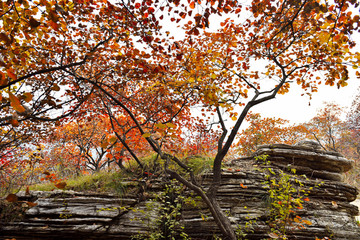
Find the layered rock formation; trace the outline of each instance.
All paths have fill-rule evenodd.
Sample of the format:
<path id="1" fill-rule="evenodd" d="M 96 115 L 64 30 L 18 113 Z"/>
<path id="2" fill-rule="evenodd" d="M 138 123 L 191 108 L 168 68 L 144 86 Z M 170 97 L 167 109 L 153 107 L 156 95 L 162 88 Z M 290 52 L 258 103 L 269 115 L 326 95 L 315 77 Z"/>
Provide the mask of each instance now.
<path id="1" fill-rule="evenodd" d="M 266 172 L 262 170 L 271 167 L 274 173 L 291 172 L 296 168 L 296 174 L 291 178 L 295 183 L 297 178 L 302 184 L 309 200 L 303 203 L 303 209 L 297 209 L 296 215 L 310 222 L 303 228 L 295 225 L 287 227 L 289 239 L 311 239 L 327 237 L 331 239 L 360 239 L 360 227 L 356 225 L 354 218 L 358 213 L 358 208 L 350 203 L 355 200 L 358 193 L 357 189 L 341 181 L 341 174 L 351 168 L 352 162 L 346 159 L 337 153 L 323 151 L 313 142 L 306 141 L 295 146 L 284 145 L 280 144 L 261 146 L 252 158 L 234 160 L 223 172 L 222 183 L 217 196 L 222 208 L 227 212 L 235 228 L 239 228 L 243 234 L 244 239 L 260 239 L 269 238 L 269 229 L 268 225 L 269 215 L 269 188 L 265 181 Z M 36 199 L 37 206 L 28 210 L 25 218 L 22 222 L 0 223 L 0 235 L 7 238 L 28 239 L 128 239 L 137 234 L 145 234 L 149 231 L 153 231 L 159 216 L 159 204 L 153 201 L 157 192 L 161 191 L 162 186 L 161 181 L 155 180 L 148 184 L 145 192 L 133 191 L 120 197 L 114 195 L 90 193 L 81 193 L 70 191 L 38 192 L 32 192 L 30 196 L 21 195 L 20 199 Z M 193 239 L 211 239 L 219 233 L 206 207 L 198 199 L 194 198 L 195 204 L 183 204 L 181 216 L 178 220 L 183 224 L 185 232 Z M 202 184 L 207 185 L 211 180 L 212 174 L 208 173 L 202 175 Z M 267 155 L 265 163 L 257 157 Z M 306 175 L 306 178 L 299 175 Z"/>

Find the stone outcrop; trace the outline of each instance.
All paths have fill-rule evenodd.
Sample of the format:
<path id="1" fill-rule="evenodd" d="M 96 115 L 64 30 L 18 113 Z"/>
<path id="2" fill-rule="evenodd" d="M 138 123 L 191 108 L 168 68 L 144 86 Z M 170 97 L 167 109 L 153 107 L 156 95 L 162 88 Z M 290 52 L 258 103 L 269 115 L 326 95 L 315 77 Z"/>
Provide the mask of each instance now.
<path id="1" fill-rule="evenodd" d="M 356 199 L 358 193 L 357 189 L 341 181 L 341 174 L 350 169 L 353 163 L 337 153 L 323 151 L 313 142 L 306 141 L 295 146 L 279 144 L 261 146 L 253 157 L 234 160 L 223 170 L 222 181 L 217 197 L 222 208 L 228 213 L 234 228 L 239 227 L 246 235 L 245 239 L 260 239 L 269 238 L 269 228 L 267 223 L 269 214 L 269 201 L 268 186 L 264 183 L 265 172 L 261 170 L 271 166 L 274 172 L 285 172 L 291 169 L 296 169 L 296 175 L 292 176 L 300 180 L 310 200 L 303 203 L 303 209 L 296 210 L 296 215 L 312 223 L 303 228 L 294 226 L 288 229 L 289 239 L 311 239 L 327 237 L 331 239 L 360 239 L 360 227 L 355 223 L 354 216 L 358 215 L 358 208 L 350 203 Z M 19 195 L 20 200 L 34 199 L 37 205 L 26 212 L 26 217 L 22 222 L 0 223 L 0 235 L 7 238 L 28 239 L 128 239 L 137 234 L 145 234 L 153 229 L 159 216 L 159 204 L 153 201 L 157 191 L 161 191 L 162 185 L 160 180 L 148 180 L 146 191 L 131 191 L 121 197 L 108 194 L 84 193 L 69 191 L 37 192 L 31 192 L 31 196 Z M 179 220 L 183 225 L 186 233 L 193 239 L 211 239 L 219 232 L 206 207 L 199 200 L 196 205 L 184 204 Z M 201 182 L 206 186 L 211 182 L 212 173 L 202 174 Z M 265 165 L 257 156 L 268 155 Z M 307 178 L 299 176 L 306 174 Z"/>

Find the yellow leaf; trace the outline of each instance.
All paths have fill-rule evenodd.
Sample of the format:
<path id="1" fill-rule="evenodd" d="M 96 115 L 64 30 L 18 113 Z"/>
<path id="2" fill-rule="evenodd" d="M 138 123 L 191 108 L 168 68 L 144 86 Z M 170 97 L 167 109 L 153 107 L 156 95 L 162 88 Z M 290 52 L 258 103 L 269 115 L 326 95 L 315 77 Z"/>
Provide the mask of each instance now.
<path id="1" fill-rule="evenodd" d="M 156 125 L 155 123 L 155 127 L 162 129 L 166 129 L 168 127 L 166 125 L 161 123 L 157 123 Z"/>
<path id="2" fill-rule="evenodd" d="M 237 119 L 237 118 L 238 117 L 234 116 L 230 118 L 234 121 L 238 120 Z"/>
<path id="3" fill-rule="evenodd" d="M 144 133 L 142 136 L 142 137 L 147 138 L 151 136 L 151 133 Z"/>
<path id="4" fill-rule="evenodd" d="M 213 73 L 209 76 L 213 79 L 214 79 L 218 76 L 217 75 Z"/>
<path id="5" fill-rule="evenodd" d="M 170 128 L 176 128 L 176 125 L 172 123 L 168 122 L 170 123 L 166 123 L 166 126 Z"/>
<path id="6" fill-rule="evenodd" d="M 311 224 L 313 223 L 308 220 L 302 220 L 302 222 L 308 225 L 313 225 Z"/>
<path id="7" fill-rule="evenodd" d="M 116 136 L 112 136 L 109 140 L 110 143 L 113 143 L 117 141 L 117 137 Z"/>

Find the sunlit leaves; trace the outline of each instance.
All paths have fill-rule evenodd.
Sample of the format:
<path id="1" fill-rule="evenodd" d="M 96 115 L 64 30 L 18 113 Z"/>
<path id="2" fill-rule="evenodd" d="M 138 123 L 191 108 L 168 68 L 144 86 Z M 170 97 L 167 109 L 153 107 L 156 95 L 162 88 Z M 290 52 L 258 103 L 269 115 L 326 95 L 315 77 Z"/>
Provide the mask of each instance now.
<path id="1" fill-rule="evenodd" d="M 9 94 L 9 100 L 10 98 L 11 105 L 16 111 L 21 113 L 24 112 L 25 112 L 25 108 L 22 105 L 20 101 L 14 94 L 10 93 Z"/>

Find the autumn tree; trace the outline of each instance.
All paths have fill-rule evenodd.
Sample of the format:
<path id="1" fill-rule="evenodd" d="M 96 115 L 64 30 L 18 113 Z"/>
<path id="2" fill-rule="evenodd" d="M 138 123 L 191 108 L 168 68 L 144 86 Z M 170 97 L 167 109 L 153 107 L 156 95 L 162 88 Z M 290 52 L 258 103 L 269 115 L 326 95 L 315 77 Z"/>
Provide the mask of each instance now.
<path id="1" fill-rule="evenodd" d="M 249 156 L 256 151 L 258 146 L 266 144 L 282 143 L 291 145 L 301 140 L 305 139 L 308 134 L 307 129 L 302 125 L 290 125 L 288 120 L 283 119 L 279 118 L 262 118 L 259 113 L 250 113 L 245 118 L 249 125 L 246 129 L 242 130 L 237 137 L 238 139 L 236 144 L 237 150 L 237 154 L 241 156 Z"/>
<path id="2" fill-rule="evenodd" d="M 358 5 L 355 0 L 336 0 L 332 3 L 313 0 L 295 1 L 252 0 L 249 6 L 233 1 L 156 1 L 116 1 L 112 2 L 92 0 L 88 1 L 44 1 L 32 2 L 23 0 L 7 2 L 2 1 L 1 20 L 2 25 L 1 40 L 4 46 L 0 50 L 3 57 L 1 64 L 2 125 L 7 126 L 21 124 L 26 121 L 55 121 L 67 116 L 76 118 L 81 106 L 91 97 L 108 116 L 117 139 L 131 152 L 130 146 L 117 133 L 121 123 L 116 121 L 116 117 L 122 115 L 129 119 L 130 127 L 137 130 L 164 162 L 163 169 L 168 176 L 175 179 L 200 196 L 208 207 L 225 239 L 237 239 L 230 221 L 217 202 L 216 195 L 221 183 L 221 165 L 229 151 L 244 120 L 251 108 L 288 92 L 291 85 L 297 83 L 309 94 L 317 91 L 317 85 L 322 83 L 339 87 L 346 86 L 348 78 L 348 66 L 359 66 L 359 54 L 351 50 L 356 44 L 351 37 L 358 27 L 359 16 L 350 12 L 350 6 L 358 10 Z M 191 168 L 183 163 L 175 153 L 168 150 L 169 142 L 181 133 L 181 127 L 194 123 L 190 109 L 195 106 L 202 108 L 205 115 L 204 124 L 217 124 L 222 134 L 216 139 L 217 151 L 213 163 L 213 180 L 207 189 L 197 181 Z M 160 30 L 165 23 L 166 15 L 184 30 L 184 37 L 178 41 L 171 37 L 175 32 Z M 216 15 L 221 26 L 216 30 L 207 31 Z M 177 164 L 183 171 L 175 171 L 171 164 Z M 234 122 L 230 131 L 226 119 Z"/>
<path id="3" fill-rule="evenodd" d="M 360 122 L 359 124 L 360 118 L 360 107 L 359 96 L 360 98 L 359 92 L 355 97 L 352 104 L 350 111 L 347 113 L 346 120 L 345 119 L 346 126 L 349 130 L 349 134 L 346 137 L 347 141 L 346 142 L 350 144 L 346 146 L 347 150 L 352 149 L 353 154 L 351 156 L 355 159 L 359 159 L 360 155 L 360 146 L 359 142 L 360 138 Z"/>
<path id="4" fill-rule="evenodd" d="M 324 150 L 330 151 L 341 152 L 341 147 L 340 140 L 345 132 L 346 130 L 346 124 L 341 120 L 342 110 L 339 106 L 333 103 L 326 103 L 324 107 L 320 109 L 316 116 L 307 123 L 303 124 L 307 130 L 308 134 L 307 138 L 317 141 Z"/>
<path id="5" fill-rule="evenodd" d="M 339 144 L 341 148 L 340 152 L 348 158 L 354 160 L 354 168 L 347 173 L 346 181 L 360 188 L 359 181 L 360 163 L 359 158 L 360 160 L 360 146 L 359 142 L 360 140 L 359 115 L 360 106 L 359 101 L 359 92 L 354 98 L 350 109 L 346 116 L 346 118 L 343 124 L 347 131 L 343 134 Z"/>

